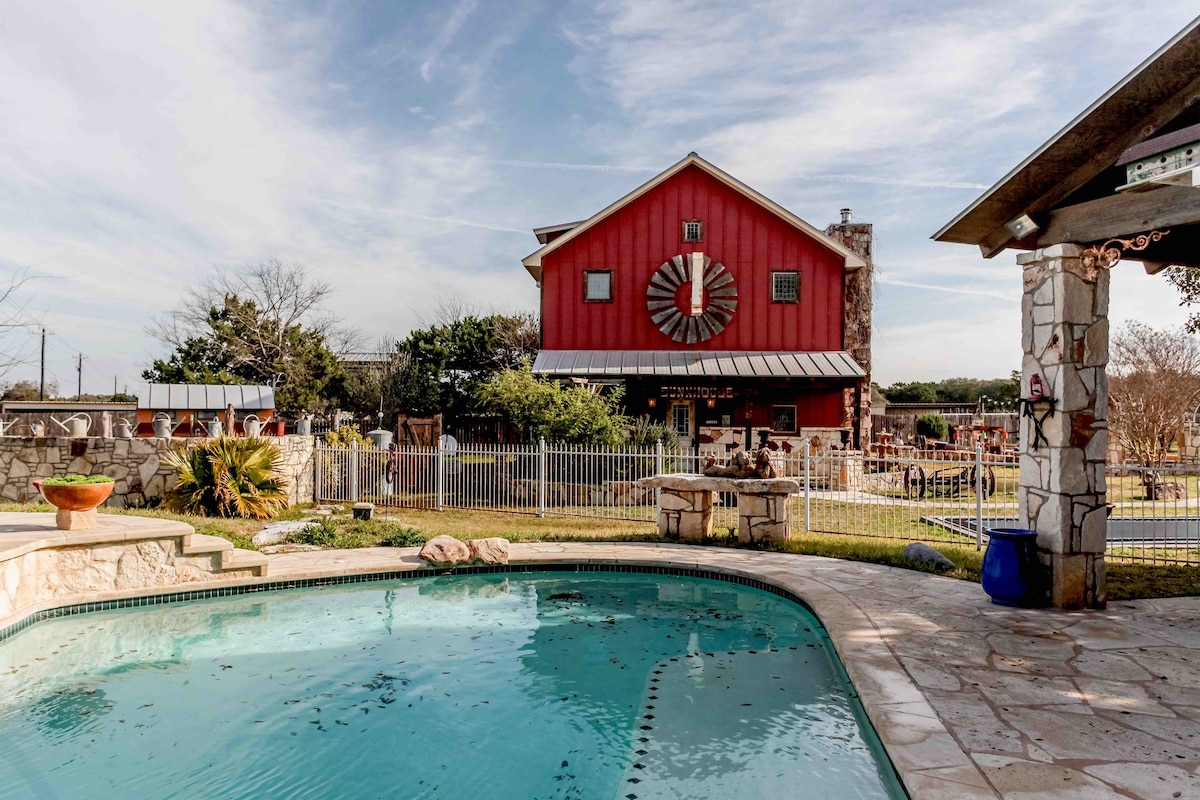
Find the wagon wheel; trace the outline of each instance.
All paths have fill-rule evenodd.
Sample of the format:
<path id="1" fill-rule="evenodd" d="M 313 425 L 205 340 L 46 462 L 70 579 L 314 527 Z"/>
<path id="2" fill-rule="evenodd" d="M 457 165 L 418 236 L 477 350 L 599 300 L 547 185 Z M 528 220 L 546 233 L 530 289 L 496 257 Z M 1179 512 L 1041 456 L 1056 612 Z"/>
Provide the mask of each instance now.
<path id="1" fill-rule="evenodd" d="M 989 498 L 995 494 L 996 490 L 996 479 L 993 467 L 989 465 L 984 469 L 986 470 L 983 476 L 982 485 L 983 496 Z M 971 486 L 973 490 L 977 484 L 977 467 L 972 467 L 970 475 Z"/>
<path id="2" fill-rule="evenodd" d="M 926 492 L 927 486 L 927 477 L 924 469 L 920 465 L 911 464 L 904 469 L 903 478 L 906 495 L 910 498 L 923 498 Z"/>

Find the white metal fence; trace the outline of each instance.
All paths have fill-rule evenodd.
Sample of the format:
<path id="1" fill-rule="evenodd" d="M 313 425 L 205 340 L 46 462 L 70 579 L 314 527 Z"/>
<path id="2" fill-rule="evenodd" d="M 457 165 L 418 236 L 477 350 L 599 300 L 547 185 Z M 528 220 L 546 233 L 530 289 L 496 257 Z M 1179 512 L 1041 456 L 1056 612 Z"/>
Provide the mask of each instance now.
<path id="1" fill-rule="evenodd" d="M 316 453 L 316 499 L 323 501 L 370 501 L 386 508 L 457 509 L 654 522 L 657 515 L 656 492 L 636 486 L 637 479 L 661 473 L 700 472 L 708 454 L 723 462 L 727 453 L 670 452 L 663 449 L 614 449 L 542 443 L 535 445 L 464 445 L 426 448 L 405 446 L 391 450 L 318 447 Z M 844 451 L 776 453 L 774 461 L 783 476 L 799 480 L 800 492 L 792 497 L 795 530 L 981 546 L 989 528 L 1020 527 L 1018 508 L 1019 471 L 1015 456 L 976 451 L 935 451 L 875 457 Z M 1175 466 L 1152 471 L 1141 467 L 1109 466 L 1108 473 L 1109 508 L 1108 549 L 1111 557 L 1169 563 L 1200 563 L 1200 472 L 1194 467 Z M 715 506 L 714 527 L 718 530 L 737 529 L 736 496 L 719 494 Z"/>

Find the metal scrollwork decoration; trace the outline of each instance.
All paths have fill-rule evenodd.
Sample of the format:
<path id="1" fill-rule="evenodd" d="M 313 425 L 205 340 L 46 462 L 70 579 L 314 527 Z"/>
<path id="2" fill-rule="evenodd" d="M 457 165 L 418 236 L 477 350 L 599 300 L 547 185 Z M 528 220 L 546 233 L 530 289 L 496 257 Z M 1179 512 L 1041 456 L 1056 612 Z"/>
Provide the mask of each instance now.
<path id="1" fill-rule="evenodd" d="M 1095 279 L 1100 268 L 1110 269 L 1120 261 L 1124 252 L 1145 250 L 1150 244 L 1160 241 L 1169 231 L 1154 230 L 1128 239 L 1112 238 L 1099 245 L 1095 245 L 1084 250 L 1080 257 L 1086 276 L 1090 280 Z"/>
<path id="2" fill-rule="evenodd" d="M 702 279 L 704 301 L 701 307 L 693 309 L 690 315 L 680 310 L 676 302 L 676 294 L 680 287 L 693 281 L 691 256 L 677 255 L 662 264 L 652 276 L 646 292 L 648 312 L 652 321 L 664 335 L 670 336 L 673 341 L 690 344 L 706 341 L 721 333 L 730 322 L 737 308 L 738 291 L 733 277 L 723 265 L 703 256 Z"/>

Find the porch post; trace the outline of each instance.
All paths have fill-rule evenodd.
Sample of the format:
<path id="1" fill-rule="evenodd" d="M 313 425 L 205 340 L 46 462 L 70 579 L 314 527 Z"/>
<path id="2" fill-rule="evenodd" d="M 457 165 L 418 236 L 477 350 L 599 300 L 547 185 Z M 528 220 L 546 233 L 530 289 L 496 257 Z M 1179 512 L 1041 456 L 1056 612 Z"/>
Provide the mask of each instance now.
<path id="1" fill-rule="evenodd" d="M 1084 249 L 1074 244 L 1059 244 L 1018 256 L 1018 263 L 1023 267 L 1022 330 L 1023 351 L 1021 397 L 1029 397 L 1032 377 L 1039 376 L 1046 396 L 1055 400 L 1052 413 L 1048 402 L 1034 403 L 1021 421 L 1019 514 L 1025 527 L 1036 531 L 1040 561 L 1045 569 L 1048 601 L 1058 608 L 1102 608 L 1105 601 L 1105 552 L 1107 521 L 1105 477 L 1108 391 L 1107 387 L 1109 272 L 1102 268 L 1089 275 L 1079 259 Z"/>

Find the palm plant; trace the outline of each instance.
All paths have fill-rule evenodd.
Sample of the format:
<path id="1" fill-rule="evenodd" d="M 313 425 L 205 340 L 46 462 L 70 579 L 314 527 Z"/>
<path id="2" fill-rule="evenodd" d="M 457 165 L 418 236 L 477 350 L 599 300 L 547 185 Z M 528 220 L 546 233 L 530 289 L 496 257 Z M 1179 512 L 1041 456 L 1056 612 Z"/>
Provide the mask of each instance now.
<path id="1" fill-rule="evenodd" d="M 277 447 L 265 439 L 222 436 L 185 450 L 172 450 L 165 455 L 165 460 L 177 470 L 180 480 L 167 501 L 168 508 L 194 515 L 271 519 L 288 506 L 287 484 L 281 472 L 283 458 Z"/>

